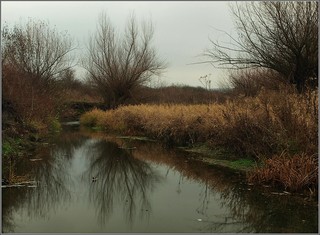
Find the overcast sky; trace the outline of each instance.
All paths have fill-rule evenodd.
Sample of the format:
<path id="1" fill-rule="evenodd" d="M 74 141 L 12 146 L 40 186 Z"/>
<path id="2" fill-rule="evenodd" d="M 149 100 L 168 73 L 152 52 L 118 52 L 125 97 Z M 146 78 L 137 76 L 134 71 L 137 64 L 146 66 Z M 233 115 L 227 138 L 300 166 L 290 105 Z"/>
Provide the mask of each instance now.
<path id="1" fill-rule="evenodd" d="M 26 22 L 28 18 L 44 20 L 49 22 L 51 26 L 56 26 L 57 29 L 63 31 L 67 30 L 72 37 L 78 42 L 80 48 L 79 51 L 84 50 L 89 35 L 95 31 L 98 16 L 103 10 L 107 13 L 115 27 L 122 32 L 127 18 L 130 13 L 134 12 L 139 20 L 152 20 L 155 30 L 153 45 L 157 49 L 159 57 L 168 63 L 168 67 L 161 79 L 167 84 L 185 84 L 193 86 L 202 86 L 199 80 L 200 77 L 209 74 L 212 81 L 213 87 L 217 87 L 226 76 L 224 72 L 216 69 L 209 65 L 186 65 L 204 59 L 198 56 L 211 45 L 208 38 L 223 40 L 223 34 L 213 28 L 223 30 L 229 33 L 233 32 L 234 28 L 230 11 L 230 2 L 222 1 L 201 2 L 197 1 L 178 2 L 170 1 L 152 1 L 148 2 L 142 1 L 134 1 L 130 2 L 122 1 L 117 2 L 103 1 L 96 2 L 72 1 L 25 1 L 21 2 L 15 1 L 1 1 L 1 23 L 7 22 L 10 25 L 21 22 Z M 79 68 L 77 74 L 80 78 L 83 74 Z"/>

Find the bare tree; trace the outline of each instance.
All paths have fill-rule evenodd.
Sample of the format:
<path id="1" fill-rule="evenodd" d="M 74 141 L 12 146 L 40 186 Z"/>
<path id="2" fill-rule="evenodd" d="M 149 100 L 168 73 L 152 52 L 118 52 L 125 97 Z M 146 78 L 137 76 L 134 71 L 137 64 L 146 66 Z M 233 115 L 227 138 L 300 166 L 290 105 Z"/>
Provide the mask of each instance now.
<path id="1" fill-rule="evenodd" d="M 282 75 L 285 80 L 294 84 L 299 92 L 303 92 L 307 84 L 308 85 L 315 87 L 317 83 L 318 71 L 318 4 L 316 1 L 312 2 L 300 2 L 296 1 L 278 2 L 249 2 L 237 4 L 232 10 L 235 17 L 237 27 L 238 39 L 226 33 L 230 39 L 230 44 L 222 44 L 216 41 L 210 40 L 213 46 L 211 49 L 207 50 L 205 54 L 209 59 L 209 63 L 216 64 L 221 67 L 234 68 L 247 68 L 258 67 L 267 68 L 275 71 Z"/>
<path id="2" fill-rule="evenodd" d="M 67 70 L 71 67 L 72 59 L 70 52 L 74 49 L 72 46 L 72 41 L 66 33 L 60 33 L 43 21 L 30 20 L 25 24 L 17 24 L 12 27 L 5 25 L 2 31 L 2 39 L 1 43 L 2 57 L 2 77 L 3 99 L 9 101 L 14 104 L 15 108 L 26 120 L 37 119 L 45 120 L 49 117 L 55 116 L 57 112 L 57 107 L 61 104 L 61 99 L 60 95 L 61 91 L 59 83 L 56 82 L 62 72 Z"/>
<path id="3" fill-rule="evenodd" d="M 59 73 L 72 67 L 70 53 L 74 49 L 72 46 L 72 41 L 66 33 L 59 33 L 54 28 L 50 28 L 49 24 L 42 21 L 29 20 L 25 25 L 21 24 L 17 24 L 11 29 L 6 25 L 2 31 L 2 42 L 3 66 L 13 68 L 21 73 L 26 74 L 35 79 L 43 81 L 47 83 L 57 78 Z"/>
<path id="4" fill-rule="evenodd" d="M 134 15 L 129 18 L 125 31 L 122 37 L 118 35 L 110 20 L 104 12 L 99 16 L 99 20 L 96 32 L 90 40 L 87 56 L 82 65 L 87 69 L 89 75 L 89 79 L 103 98 L 108 108 L 113 108 L 128 101 L 133 98 L 133 94 L 134 90 L 144 84 L 154 75 L 159 75 L 165 67 L 164 62 L 160 61 L 157 57 L 155 49 L 151 45 L 152 39 L 154 31 L 151 23 L 143 22 L 139 28 Z"/>

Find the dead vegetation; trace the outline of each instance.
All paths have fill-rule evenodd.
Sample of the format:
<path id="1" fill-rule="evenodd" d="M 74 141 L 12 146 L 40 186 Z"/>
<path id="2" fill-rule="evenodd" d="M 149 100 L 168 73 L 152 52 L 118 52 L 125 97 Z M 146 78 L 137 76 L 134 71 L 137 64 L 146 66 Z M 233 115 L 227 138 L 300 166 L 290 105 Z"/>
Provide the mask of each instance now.
<path id="1" fill-rule="evenodd" d="M 169 145 L 192 146 L 198 143 L 207 143 L 211 148 L 222 147 L 230 150 L 240 157 L 244 156 L 254 158 L 264 166 L 253 172 L 250 176 L 250 180 L 259 182 L 270 181 L 274 182 L 279 181 L 281 186 L 291 190 L 296 190 L 314 185 L 317 172 L 315 157 L 318 152 L 318 95 L 316 91 L 309 91 L 304 94 L 300 94 L 291 89 L 284 89 L 280 90 L 266 89 L 262 87 L 254 97 L 242 95 L 234 96 L 223 103 L 200 104 L 196 105 L 170 104 L 160 104 L 156 105 L 146 104 L 123 106 L 113 110 L 103 111 L 95 109 L 84 114 L 81 118 L 81 125 L 94 126 L 109 132 L 118 132 L 129 135 L 144 135 L 164 142 Z M 278 176 L 274 173 L 279 171 L 284 175 Z M 274 178 L 270 178 L 266 172 L 270 173 Z M 301 169 L 300 173 L 295 172 L 297 168 Z M 309 166 L 304 164 L 309 161 Z M 295 160 L 301 157 L 300 161 Z M 283 166 L 287 171 L 282 170 Z M 307 176 L 312 173 L 312 177 Z M 287 154 L 283 155 L 284 150 Z"/>

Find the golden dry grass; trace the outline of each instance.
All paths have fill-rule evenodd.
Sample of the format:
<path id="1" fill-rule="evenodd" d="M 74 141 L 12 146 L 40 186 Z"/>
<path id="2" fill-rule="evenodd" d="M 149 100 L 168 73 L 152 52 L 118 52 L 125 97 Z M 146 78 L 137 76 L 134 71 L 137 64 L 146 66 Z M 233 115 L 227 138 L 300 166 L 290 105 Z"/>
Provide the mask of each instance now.
<path id="1" fill-rule="evenodd" d="M 174 145 L 192 145 L 204 141 L 213 147 L 218 146 L 231 150 L 240 157 L 251 156 L 264 163 L 263 167 L 257 169 L 247 176 L 250 182 L 269 182 L 277 184 L 288 190 L 294 191 L 317 185 L 317 161 L 316 157 L 318 152 L 318 93 L 312 92 L 302 95 L 294 93 L 283 92 L 261 91 L 259 95 L 255 97 L 237 99 L 220 104 L 188 105 L 173 104 L 169 105 L 139 105 L 123 106 L 114 110 L 104 111 L 95 109 L 82 115 L 80 122 L 85 125 L 102 127 L 107 132 L 117 132 L 128 135 L 143 135 Z"/>
<path id="2" fill-rule="evenodd" d="M 144 135 L 170 144 L 181 145 L 190 145 L 200 142 L 206 142 L 212 145 L 226 147 L 241 155 L 247 155 L 259 158 L 263 158 L 286 150 L 291 154 L 302 152 L 313 154 L 317 152 L 318 95 L 314 92 L 308 95 L 289 94 L 285 92 L 262 92 L 257 97 L 240 99 L 226 102 L 222 104 L 184 105 L 175 104 L 169 105 L 137 105 L 123 106 L 114 110 L 102 111 L 96 109 L 86 113 L 81 118 L 81 124 L 89 126 L 98 126 L 108 131 L 115 131 L 129 135 Z"/>

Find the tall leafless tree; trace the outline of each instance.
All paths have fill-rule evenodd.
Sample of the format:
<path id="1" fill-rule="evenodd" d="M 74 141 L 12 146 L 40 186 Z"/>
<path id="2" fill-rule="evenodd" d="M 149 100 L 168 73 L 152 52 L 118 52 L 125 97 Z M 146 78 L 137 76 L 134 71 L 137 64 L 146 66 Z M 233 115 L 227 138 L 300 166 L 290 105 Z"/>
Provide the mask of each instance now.
<path id="1" fill-rule="evenodd" d="M 96 33 L 90 39 L 87 55 L 82 65 L 87 69 L 89 76 L 88 78 L 103 98 L 108 108 L 113 108 L 130 100 L 133 96 L 133 92 L 147 81 L 154 75 L 159 75 L 165 67 L 164 62 L 159 60 L 155 50 L 151 44 L 154 31 L 151 22 L 143 22 L 139 28 L 134 15 L 130 16 L 123 35 L 118 35 L 115 28 L 105 13 L 101 13 L 99 17 Z"/>
<path id="2" fill-rule="evenodd" d="M 294 84 L 299 92 L 303 92 L 307 85 L 315 87 L 317 83 L 318 73 L 318 2 L 300 2 L 296 1 L 278 2 L 249 2 L 236 4 L 232 9 L 236 22 L 238 39 L 229 34 L 230 44 L 222 44 L 216 41 L 210 40 L 213 47 L 206 51 L 205 55 L 209 58 L 208 62 L 221 67 L 234 68 L 246 68 L 259 67 L 271 69 L 279 73 L 288 81 Z"/>

